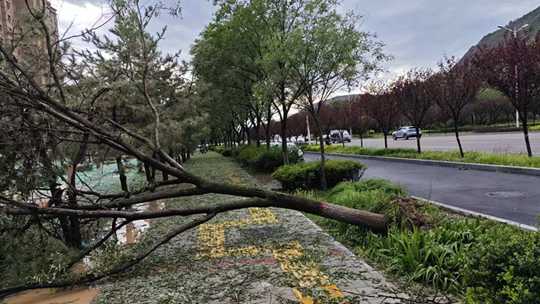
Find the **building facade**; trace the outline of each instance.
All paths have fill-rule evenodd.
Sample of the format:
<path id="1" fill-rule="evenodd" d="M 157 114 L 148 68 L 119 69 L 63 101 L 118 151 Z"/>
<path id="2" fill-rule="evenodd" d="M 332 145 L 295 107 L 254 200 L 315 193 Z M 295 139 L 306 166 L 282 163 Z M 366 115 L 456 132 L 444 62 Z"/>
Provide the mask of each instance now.
<path id="1" fill-rule="evenodd" d="M 12 34 L 14 30 L 15 14 L 15 7 L 12 0 L 0 0 L 0 38 L 2 43 L 6 43 L 9 38 Z"/>
<path id="2" fill-rule="evenodd" d="M 47 0 L 0 0 L 0 41 L 3 47 L 11 51 L 20 64 L 24 66 L 27 71 L 32 74 L 35 80 L 45 86 L 50 78 L 48 66 L 50 60 L 46 36 L 44 35 L 43 26 L 36 20 L 35 16 L 44 16 L 43 19 L 46 25 L 51 44 L 53 44 L 52 52 L 56 53 L 58 46 L 58 35 L 57 14 L 55 10 Z"/>

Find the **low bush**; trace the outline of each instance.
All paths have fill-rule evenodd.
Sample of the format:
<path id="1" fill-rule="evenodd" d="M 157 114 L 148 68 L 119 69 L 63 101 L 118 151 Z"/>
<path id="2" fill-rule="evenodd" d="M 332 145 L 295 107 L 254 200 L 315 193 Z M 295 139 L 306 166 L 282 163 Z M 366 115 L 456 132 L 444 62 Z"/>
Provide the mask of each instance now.
<path id="1" fill-rule="evenodd" d="M 467 297 L 469 303 L 540 303 L 540 234 L 528 232 L 502 225 L 493 225 L 477 236 L 475 242 L 467 253 L 466 263 L 462 269 L 464 286 L 468 286 Z"/>
<path id="2" fill-rule="evenodd" d="M 237 160 L 241 162 L 243 165 L 248 166 L 257 171 L 270 172 L 283 165 L 283 157 L 280 147 L 272 147 L 269 149 L 263 146 L 259 147 L 252 145 L 242 146 L 238 151 Z M 294 164 L 300 162 L 303 160 L 301 151 L 296 148 L 289 148 L 289 163 Z"/>
<path id="3" fill-rule="evenodd" d="M 524 154 L 502 154 L 479 152 L 465 152 L 465 157 L 461 158 L 458 151 L 426 151 L 420 154 L 413 149 L 386 149 L 364 148 L 356 146 L 347 146 L 333 145 L 326 148 L 326 152 L 332 153 L 352 154 L 374 156 L 382 156 L 404 158 L 449 161 L 471 163 L 477 163 L 499 165 L 526 167 L 540 168 L 540 157 L 529 157 Z M 318 146 L 312 145 L 304 147 L 305 151 L 318 152 L 319 150 Z"/>
<path id="4" fill-rule="evenodd" d="M 280 166 L 272 175 L 273 178 L 281 182 L 283 188 L 287 190 L 306 189 L 316 189 L 320 188 L 320 162 L 309 162 L 292 165 Z M 329 160 L 325 162 L 325 170 L 328 187 L 332 187 L 343 181 L 356 180 L 360 178 L 365 166 L 358 162 L 342 160 Z"/>
<path id="5" fill-rule="evenodd" d="M 209 150 L 213 151 L 220 154 L 224 154 L 223 153 L 225 149 L 226 148 L 222 145 L 218 145 L 214 146 L 210 146 Z"/>

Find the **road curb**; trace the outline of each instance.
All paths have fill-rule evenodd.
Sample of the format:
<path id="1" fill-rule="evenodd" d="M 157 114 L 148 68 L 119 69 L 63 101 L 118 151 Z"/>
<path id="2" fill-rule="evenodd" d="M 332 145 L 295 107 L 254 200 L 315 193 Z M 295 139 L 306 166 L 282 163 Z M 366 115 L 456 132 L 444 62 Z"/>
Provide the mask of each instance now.
<path id="1" fill-rule="evenodd" d="M 456 168 L 462 170 L 473 170 L 504 173 L 536 176 L 540 177 L 540 169 L 534 168 L 519 167 L 513 166 L 494 165 L 474 163 L 467 163 L 447 161 L 412 159 L 392 157 L 378 156 L 373 156 L 353 154 L 331 153 L 324 153 L 329 156 L 348 157 L 360 159 L 368 159 L 395 162 L 409 163 L 421 165 Z M 311 152 L 307 151 L 305 154 L 319 155 L 319 152 Z"/>
<path id="2" fill-rule="evenodd" d="M 517 227 L 529 231 L 537 232 L 540 230 L 536 227 L 532 226 L 494 216 L 489 215 L 482 213 L 469 210 L 449 205 L 420 197 L 414 196 L 410 196 L 417 200 L 437 206 L 443 209 L 463 215 L 487 219 L 503 223 Z"/>

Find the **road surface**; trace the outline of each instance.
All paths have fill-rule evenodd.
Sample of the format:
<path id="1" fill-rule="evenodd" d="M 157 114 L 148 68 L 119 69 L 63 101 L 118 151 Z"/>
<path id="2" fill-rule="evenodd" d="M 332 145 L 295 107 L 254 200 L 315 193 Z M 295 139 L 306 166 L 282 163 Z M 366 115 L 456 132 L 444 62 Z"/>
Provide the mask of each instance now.
<path id="1" fill-rule="evenodd" d="M 436 201 L 453 206 L 490 215 L 528 225 L 537 226 L 540 212 L 540 177 L 514 174 L 468 170 L 404 163 L 375 160 L 359 160 L 369 167 L 364 176 L 370 178 L 383 178 L 403 186 L 408 190 L 409 194 Z M 306 153 L 304 157 L 307 161 L 318 159 L 318 155 Z M 329 156 L 330 159 L 346 159 L 350 157 L 341 157 Z M 354 160 L 358 158 L 349 158 Z"/>
<path id="2" fill-rule="evenodd" d="M 465 151 L 478 151 L 500 153 L 526 153 L 526 149 L 523 134 L 518 132 L 513 132 L 509 133 L 465 133 L 460 136 Z M 421 140 L 423 150 L 443 151 L 454 150 L 458 149 L 454 134 L 425 134 Z M 395 141 L 389 136 L 388 142 L 390 148 L 409 148 L 416 149 L 416 140 L 413 138 L 408 140 L 400 139 Z M 534 154 L 540 154 L 540 132 L 534 132 L 530 134 L 531 145 Z M 370 138 L 364 140 L 364 146 L 376 148 L 384 148 L 384 138 Z M 353 145 L 360 146 L 360 139 L 354 138 L 351 144 Z"/>

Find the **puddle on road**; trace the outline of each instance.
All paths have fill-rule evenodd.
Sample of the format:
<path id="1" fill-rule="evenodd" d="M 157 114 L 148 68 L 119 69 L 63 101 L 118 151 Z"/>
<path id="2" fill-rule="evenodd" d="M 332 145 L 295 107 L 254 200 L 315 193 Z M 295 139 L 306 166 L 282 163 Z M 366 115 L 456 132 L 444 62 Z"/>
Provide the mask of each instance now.
<path id="1" fill-rule="evenodd" d="M 89 289 L 74 289 L 61 291 L 57 291 L 53 289 L 47 289 L 28 291 L 6 299 L 6 304 L 90 304 L 97 295 L 99 289 L 91 288 Z"/>

